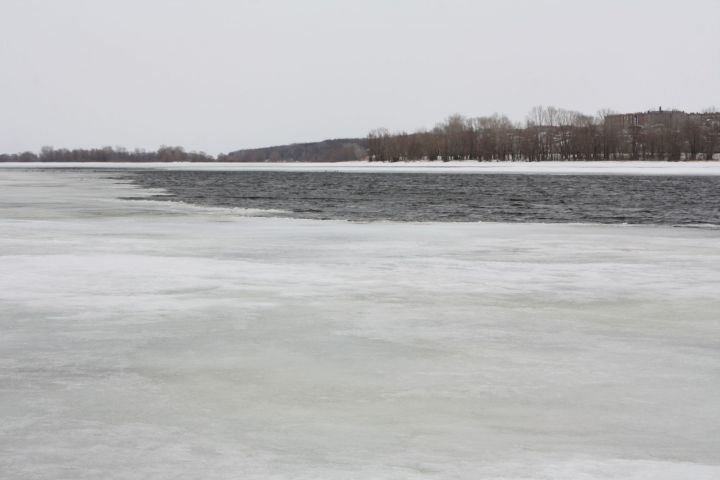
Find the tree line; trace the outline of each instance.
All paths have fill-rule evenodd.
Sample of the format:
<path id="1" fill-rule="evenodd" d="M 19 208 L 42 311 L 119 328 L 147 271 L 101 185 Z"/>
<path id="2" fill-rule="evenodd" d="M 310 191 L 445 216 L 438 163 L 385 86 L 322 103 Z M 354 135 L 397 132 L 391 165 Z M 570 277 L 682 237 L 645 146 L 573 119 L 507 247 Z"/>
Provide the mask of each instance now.
<path id="1" fill-rule="evenodd" d="M 368 136 L 368 158 L 372 161 L 437 160 L 456 160 L 507 161 L 521 160 L 536 161 L 559 160 L 625 160 L 629 159 L 650 160 L 710 159 L 720 151 L 720 115 L 710 108 L 705 115 L 681 113 L 682 121 L 665 124 L 623 126 L 614 121 L 607 121 L 608 117 L 618 119 L 617 115 L 609 110 L 602 110 L 593 116 L 559 108 L 538 106 L 529 112 L 524 124 L 514 123 L 503 115 L 468 118 L 458 115 L 452 115 L 431 130 L 391 133 L 385 129 L 374 129 Z"/>
<path id="2" fill-rule="evenodd" d="M 39 153 L 31 152 L 26 152 L 14 154 L 0 154 L 0 162 L 206 162 L 215 161 L 214 157 L 202 152 L 187 152 L 182 147 L 172 146 L 164 146 L 154 151 L 137 150 L 129 151 L 121 147 L 107 147 L 96 149 L 55 149 L 51 147 L 43 147 Z"/>
<path id="3" fill-rule="evenodd" d="M 200 162 L 332 162 L 367 159 L 366 138 L 337 139 L 314 142 L 235 151 L 214 157 L 203 152 L 188 152 L 177 146 L 164 146 L 155 151 L 136 150 L 130 151 L 121 147 L 108 147 L 92 149 L 56 149 L 52 147 L 43 147 L 39 153 L 25 152 L 14 154 L 0 154 L 0 162 Z"/>
<path id="4" fill-rule="evenodd" d="M 366 139 L 334 139 L 317 142 L 300 143 L 261 148 L 239 150 L 218 156 L 217 160 L 225 162 L 263 162 L 267 161 L 274 162 L 335 162 L 361 160 L 367 157 Z"/>
<path id="5" fill-rule="evenodd" d="M 701 114 L 688 114 L 678 111 L 641 113 L 654 120 L 636 123 L 628 122 L 635 114 L 618 115 L 609 110 L 602 110 L 593 116 L 566 109 L 538 106 L 529 111 L 524 123 L 515 123 L 502 114 L 471 118 L 454 114 L 430 130 L 392 133 L 385 129 L 375 129 L 365 138 L 350 138 L 236 151 L 214 157 L 203 152 L 188 151 L 176 146 L 164 146 L 155 151 L 107 147 L 92 149 L 59 149 L 44 147 L 37 153 L 0 154 L 0 162 L 235 162 L 296 161 L 332 162 L 365 159 L 373 161 L 444 160 L 516 161 L 579 160 L 684 160 L 711 159 L 720 152 L 720 115 L 714 107 Z"/>

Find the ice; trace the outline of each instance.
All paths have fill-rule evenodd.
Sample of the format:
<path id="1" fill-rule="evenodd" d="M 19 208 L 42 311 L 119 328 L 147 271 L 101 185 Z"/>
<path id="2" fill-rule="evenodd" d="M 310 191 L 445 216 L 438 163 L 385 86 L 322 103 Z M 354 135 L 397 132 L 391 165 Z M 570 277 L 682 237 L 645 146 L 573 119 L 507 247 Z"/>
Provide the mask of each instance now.
<path id="1" fill-rule="evenodd" d="M 6 168 L 44 169 L 61 167 L 65 169 L 72 168 L 112 169 L 122 168 L 145 169 L 237 171 L 296 171 L 317 172 L 328 171 L 351 172 L 455 173 L 478 174 L 500 173 L 533 174 L 545 174 L 624 175 L 720 175 L 720 161 L 685 161 L 681 162 L 661 161 L 544 161 L 540 162 L 508 161 L 487 162 L 463 160 L 464 161 L 408 161 L 388 163 L 379 162 L 357 161 L 330 163 L 297 162 L 283 163 L 264 162 L 260 163 L 243 163 L 221 162 L 199 163 L 178 162 L 170 163 L 112 163 L 108 162 L 84 163 L 0 163 L 0 170 Z"/>
<path id="2" fill-rule="evenodd" d="M 518 224 L 359 223 L 247 217 L 242 211 L 145 200 L 119 200 L 149 193 L 112 179 L 109 172 L 3 169 L 0 174 L 0 476 L 5 479 L 290 479 L 688 479 L 720 479 L 720 295 L 720 230 L 709 228 Z"/>

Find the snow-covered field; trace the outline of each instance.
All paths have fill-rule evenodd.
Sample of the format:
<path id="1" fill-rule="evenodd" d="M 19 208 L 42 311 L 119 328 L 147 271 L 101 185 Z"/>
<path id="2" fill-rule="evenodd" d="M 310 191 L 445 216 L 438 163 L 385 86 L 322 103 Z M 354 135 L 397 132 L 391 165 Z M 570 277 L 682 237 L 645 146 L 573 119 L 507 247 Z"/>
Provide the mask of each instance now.
<path id="1" fill-rule="evenodd" d="M 364 172 L 388 172 L 395 171 L 411 173 L 519 173 L 554 174 L 663 175 L 720 175 L 720 161 L 689 162 L 639 161 L 574 161 L 520 162 L 436 161 L 420 161 L 385 163 L 361 161 L 332 163 L 224 163 L 220 162 L 210 163 L 64 163 L 0 163 L 0 168 L 52 168 L 153 168 L 173 170 L 211 170 L 226 171 L 230 170 L 251 171 L 319 171 Z"/>
<path id="2" fill-rule="evenodd" d="M 244 212 L 146 200 L 130 201 L 116 199 L 145 193 L 89 172 L 2 169 L 0 181 L 0 479 L 634 479 L 718 479 L 720 469 L 720 230 L 708 229 L 581 225 L 353 223 L 242 216 Z"/>

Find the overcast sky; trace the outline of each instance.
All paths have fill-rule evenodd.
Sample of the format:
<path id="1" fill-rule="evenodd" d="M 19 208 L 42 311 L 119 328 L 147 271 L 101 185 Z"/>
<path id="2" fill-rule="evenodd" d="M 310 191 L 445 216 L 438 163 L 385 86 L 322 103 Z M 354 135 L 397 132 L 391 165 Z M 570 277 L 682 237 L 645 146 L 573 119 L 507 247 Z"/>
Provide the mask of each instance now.
<path id="1" fill-rule="evenodd" d="M 542 104 L 594 113 L 601 108 L 629 111 L 674 107 L 693 111 L 720 104 L 720 0 L 625 0 L 621 1 L 535 0 L 472 1 L 374 0 L 0 0 L 0 152 L 36 150 L 45 145 L 72 148 L 110 145 L 153 149 L 164 143 L 215 154 L 239 148 L 364 135 L 381 125 L 394 131 L 430 127 L 453 112 L 473 117 L 501 112 L 521 121 L 532 106 Z"/>

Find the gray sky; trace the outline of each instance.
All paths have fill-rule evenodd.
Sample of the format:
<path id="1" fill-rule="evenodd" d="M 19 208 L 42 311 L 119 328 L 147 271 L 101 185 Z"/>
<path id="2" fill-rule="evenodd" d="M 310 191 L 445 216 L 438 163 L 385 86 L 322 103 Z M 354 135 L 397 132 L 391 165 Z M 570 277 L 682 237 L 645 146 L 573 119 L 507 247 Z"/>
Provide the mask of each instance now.
<path id="1" fill-rule="evenodd" d="M 164 143 L 215 154 L 239 148 L 362 135 L 381 125 L 392 130 L 429 128 L 453 112 L 473 117 L 499 112 L 521 121 L 532 106 L 542 104 L 594 113 L 604 107 L 622 111 L 646 110 L 660 105 L 694 111 L 720 104 L 720 0 L 605 0 L 601 1 L 553 0 L 456 1 L 390 0 L 339 1 L 321 0 L 0 0 L 0 152 L 36 150 L 45 145 L 73 148 L 110 145 L 153 149 Z"/>

